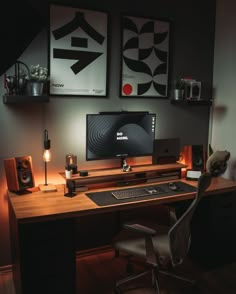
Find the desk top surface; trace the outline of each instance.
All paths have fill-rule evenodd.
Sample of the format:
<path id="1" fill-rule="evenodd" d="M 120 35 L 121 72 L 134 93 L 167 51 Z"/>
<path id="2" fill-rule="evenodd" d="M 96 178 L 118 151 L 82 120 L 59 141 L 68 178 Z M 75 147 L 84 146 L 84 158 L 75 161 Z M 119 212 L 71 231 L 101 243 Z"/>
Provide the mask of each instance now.
<path id="1" fill-rule="evenodd" d="M 132 208 L 146 206 L 150 205 L 167 203 L 189 199 L 193 198 L 195 194 L 194 192 L 163 197 L 154 199 L 140 200 L 133 202 L 112 205 L 104 206 L 98 206 L 84 194 L 86 192 L 77 192 L 77 194 L 74 198 L 65 197 L 64 194 L 65 185 L 57 185 L 58 191 L 54 192 L 43 192 L 39 191 L 31 193 L 32 194 L 19 195 L 9 192 L 9 202 L 14 212 L 17 222 L 33 222 L 77 217 L 87 215 L 97 214 L 115 211 L 119 211 Z M 219 177 L 220 178 L 213 178 L 210 186 L 204 195 L 211 195 L 223 193 L 236 190 L 236 182 Z M 194 181 L 187 181 L 187 183 L 196 186 L 198 182 Z M 101 188 L 92 191 L 99 191 L 109 190 L 112 188 Z M 181 180 L 185 182 L 187 180 Z"/>

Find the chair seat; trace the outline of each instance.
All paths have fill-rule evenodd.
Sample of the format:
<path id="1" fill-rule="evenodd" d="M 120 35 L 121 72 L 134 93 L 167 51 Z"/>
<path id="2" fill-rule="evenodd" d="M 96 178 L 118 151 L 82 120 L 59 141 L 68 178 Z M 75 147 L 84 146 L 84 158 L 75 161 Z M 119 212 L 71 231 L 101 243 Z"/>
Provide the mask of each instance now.
<path id="1" fill-rule="evenodd" d="M 130 234 L 126 229 L 123 229 L 117 237 L 114 243 L 114 248 L 129 255 L 134 255 L 143 259 L 146 259 L 146 254 L 145 239 L 140 236 L 140 233 L 134 233 Z M 140 224 L 156 230 L 157 234 L 151 238 L 153 239 L 154 251 L 158 257 L 157 251 L 159 254 L 158 263 L 164 266 L 168 265 L 170 261 L 170 253 L 171 255 L 169 244 L 168 234 L 169 226 L 161 226 L 151 222 L 144 221 Z M 158 240 L 158 242 L 155 241 Z"/>

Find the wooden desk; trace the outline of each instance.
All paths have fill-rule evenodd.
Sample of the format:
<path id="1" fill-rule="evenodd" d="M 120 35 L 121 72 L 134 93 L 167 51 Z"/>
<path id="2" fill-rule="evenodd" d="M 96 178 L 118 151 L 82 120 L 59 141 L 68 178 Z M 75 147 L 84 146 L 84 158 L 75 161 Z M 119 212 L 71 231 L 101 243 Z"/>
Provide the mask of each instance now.
<path id="1" fill-rule="evenodd" d="M 76 294 L 76 276 L 75 253 L 74 230 L 74 219 L 86 215 L 100 214 L 113 211 L 120 211 L 132 208 L 141 207 L 164 203 L 169 203 L 193 198 L 195 193 L 178 194 L 180 195 L 114 205 L 100 207 L 91 201 L 84 193 L 80 192 L 76 197 L 72 198 L 64 197 L 64 185 L 60 185 L 57 192 L 52 192 L 44 193 L 39 191 L 34 193 L 20 196 L 9 192 L 9 209 L 12 252 L 14 280 L 17 294 L 52 294 Z M 216 195 L 232 191 L 236 191 L 236 182 L 219 178 L 214 178 L 205 195 Z M 103 188 L 96 191 L 106 190 L 111 188 Z M 188 182 L 195 186 L 197 182 Z"/>

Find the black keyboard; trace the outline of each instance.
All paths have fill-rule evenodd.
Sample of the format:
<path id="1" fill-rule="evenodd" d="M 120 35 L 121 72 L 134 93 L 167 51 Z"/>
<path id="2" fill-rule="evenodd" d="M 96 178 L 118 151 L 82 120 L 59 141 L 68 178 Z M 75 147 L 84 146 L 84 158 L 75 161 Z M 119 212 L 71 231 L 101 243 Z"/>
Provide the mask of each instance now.
<path id="1" fill-rule="evenodd" d="M 120 200 L 125 199 L 129 199 L 133 198 L 142 197 L 153 195 L 157 195 L 160 194 L 165 193 L 167 192 L 160 187 L 158 186 L 147 186 L 149 187 L 144 187 L 127 189 L 112 191 L 111 193 L 115 198 Z"/>

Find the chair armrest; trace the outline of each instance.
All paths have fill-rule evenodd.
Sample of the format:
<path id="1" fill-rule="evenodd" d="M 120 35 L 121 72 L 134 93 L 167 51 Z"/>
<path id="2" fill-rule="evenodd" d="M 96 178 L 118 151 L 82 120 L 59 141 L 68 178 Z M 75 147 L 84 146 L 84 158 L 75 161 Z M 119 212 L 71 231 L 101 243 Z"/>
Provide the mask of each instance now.
<path id="1" fill-rule="evenodd" d="M 142 233 L 143 234 L 152 236 L 156 235 L 157 232 L 155 230 L 148 227 L 144 226 L 140 224 L 134 223 L 136 224 L 124 224 L 123 228 L 130 230 L 130 231 L 134 231 L 138 233 Z"/>
<path id="2" fill-rule="evenodd" d="M 124 224 L 124 228 L 137 233 L 143 234 L 145 237 L 146 256 L 146 260 L 148 264 L 149 263 L 153 265 L 157 265 L 157 256 L 159 256 L 159 253 L 157 252 L 155 253 L 153 245 L 152 236 L 156 235 L 157 231 L 146 226 L 136 223 L 132 224 Z"/>

